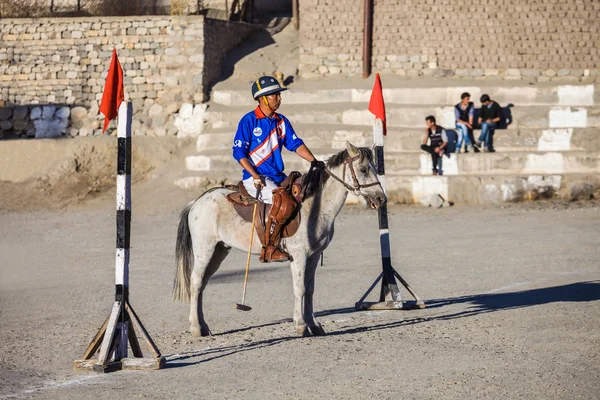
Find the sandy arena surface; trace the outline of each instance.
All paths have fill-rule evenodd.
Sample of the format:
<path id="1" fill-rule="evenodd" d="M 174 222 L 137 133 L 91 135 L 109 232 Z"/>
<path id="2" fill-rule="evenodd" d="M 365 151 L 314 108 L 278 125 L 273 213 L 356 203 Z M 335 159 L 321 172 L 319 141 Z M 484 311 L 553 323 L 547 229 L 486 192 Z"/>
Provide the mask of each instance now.
<path id="1" fill-rule="evenodd" d="M 196 194 L 176 190 L 159 170 L 148 181 L 134 185 L 130 283 L 131 303 L 167 360 L 167 368 L 160 371 L 128 371 L 102 375 L 72 372 L 72 367 L 108 315 L 114 295 L 115 211 L 112 192 L 65 208 L 0 212 L 0 398 L 89 399 L 113 397 L 171 399 L 270 399 L 312 397 L 331 399 L 397 398 L 416 399 L 597 399 L 600 387 L 600 203 L 542 203 L 476 208 L 461 206 L 439 209 L 394 206 L 389 209 L 394 266 L 429 305 L 425 310 L 355 312 L 352 307 L 380 272 L 377 213 L 355 206 L 345 206 L 337 221 L 336 235 L 317 273 L 315 307 L 329 336 L 299 339 L 291 322 L 293 299 L 289 264 L 262 265 L 253 259 L 247 296 L 252 312 L 234 311 L 233 304 L 240 301 L 246 254 L 234 251 L 209 284 L 205 298 L 206 318 L 215 336 L 196 340 L 187 331 L 188 305 L 170 302 L 174 268 L 174 248 L 179 209 Z"/>

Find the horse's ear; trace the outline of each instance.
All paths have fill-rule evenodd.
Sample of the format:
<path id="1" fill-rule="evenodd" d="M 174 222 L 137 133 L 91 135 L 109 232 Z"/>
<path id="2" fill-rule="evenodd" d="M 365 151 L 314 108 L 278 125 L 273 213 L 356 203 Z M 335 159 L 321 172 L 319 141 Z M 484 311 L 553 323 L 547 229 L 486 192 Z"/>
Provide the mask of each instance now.
<path id="1" fill-rule="evenodd" d="M 352 158 L 358 156 L 360 153 L 358 149 L 349 142 L 347 140 L 346 145 L 346 146 L 349 156 Z"/>

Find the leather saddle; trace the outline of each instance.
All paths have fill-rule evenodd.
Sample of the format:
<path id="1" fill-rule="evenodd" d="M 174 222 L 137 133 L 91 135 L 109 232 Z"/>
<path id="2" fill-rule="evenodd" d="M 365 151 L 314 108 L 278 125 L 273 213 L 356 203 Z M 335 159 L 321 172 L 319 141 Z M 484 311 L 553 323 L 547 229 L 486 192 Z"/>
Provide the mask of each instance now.
<path id="1" fill-rule="evenodd" d="M 303 193 L 302 186 L 302 174 L 296 171 L 292 171 L 289 175 L 279 186 L 285 188 L 297 202 L 297 207 L 292 216 L 285 225 L 281 235 L 282 238 L 287 238 L 293 236 L 297 231 L 301 222 L 300 211 Z M 242 180 L 236 185 L 227 185 L 226 188 L 234 192 L 227 195 L 227 199 L 231 203 L 238 214 L 247 222 L 252 222 L 254 206 L 257 200 L 249 194 L 244 186 Z M 259 200 L 257 207 L 257 214 L 254 226 L 262 244 L 264 245 L 266 220 L 272 206 Z"/>

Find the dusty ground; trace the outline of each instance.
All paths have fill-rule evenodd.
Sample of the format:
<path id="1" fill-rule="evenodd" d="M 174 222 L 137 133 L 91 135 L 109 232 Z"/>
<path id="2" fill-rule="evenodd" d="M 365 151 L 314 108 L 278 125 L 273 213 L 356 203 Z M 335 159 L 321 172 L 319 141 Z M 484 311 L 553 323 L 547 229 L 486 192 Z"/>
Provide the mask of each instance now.
<path id="1" fill-rule="evenodd" d="M 48 191 L 49 203 L 34 202 L 43 196 L 29 187 L 20 195 L 28 207 L 2 209 L 0 223 L 0 398 L 87 399 L 117 396 L 153 398 L 266 399 L 309 397 L 331 398 L 484 399 L 596 399 L 600 390 L 600 203 L 541 203 L 482 208 L 456 207 L 440 209 L 391 207 L 390 218 L 394 265 L 429 306 L 419 311 L 354 312 L 353 305 L 380 272 L 376 213 L 347 205 L 338 219 L 335 239 L 317 273 L 316 308 L 329 337 L 296 338 L 291 320 L 293 297 L 288 265 L 261 265 L 253 259 L 247 301 L 254 309 L 246 314 L 232 308 L 241 298 L 245 254 L 234 252 L 208 286 L 206 298 L 206 316 L 215 336 L 196 340 L 187 333 L 188 306 L 170 302 L 174 265 L 174 245 L 179 209 L 198 194 L 174 189 L 172 177 L 179 172 L 165 161 L 142 177 L 133 189 L 131 302 L 167 360 L 167 369 L 153 372 L 120 372 L 104 375 L 71 372 L 73 361 L 79 358 L 110 310 L 114 287 L 115 218 L 113 190 L 84 196 L 78 201 L 60 202 Z M 2 186 L 0 192 L 3 200 L 11 198 Z"/>

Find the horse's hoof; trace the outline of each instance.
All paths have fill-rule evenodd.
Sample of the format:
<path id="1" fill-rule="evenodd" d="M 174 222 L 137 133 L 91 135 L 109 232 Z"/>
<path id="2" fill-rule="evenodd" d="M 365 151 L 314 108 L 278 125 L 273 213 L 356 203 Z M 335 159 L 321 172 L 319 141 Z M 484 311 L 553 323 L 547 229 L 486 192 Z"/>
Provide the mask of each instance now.
<path id="1" fill-rule="evenodd" d="M 306 326 L 298 326 L 296 329 L 298 335 L 302 337 L 308 337 L 312 336 L 310 331 L 308 327 Z"/>
<path id="2" fill-rule="evenodd" d="M 201 329 L 200 333 L 202 337 L 211 336 L 212 336 L 212 333 L 208 327 L 209 326 L 202 326 Z"/>
<path id="3" fill-rule="evenodd" d="M 313 336 L 324 336 L 328 334 L 320 324 L 318 325 L 316 325 L 309 328 Z"/>
<path id="4" fill-rule="evenodd" d="M 200 337 L 201 335 L 201 329 L 200 331 L 199 327 L 190 327 L 190 332 L 193 337 Z"/>

